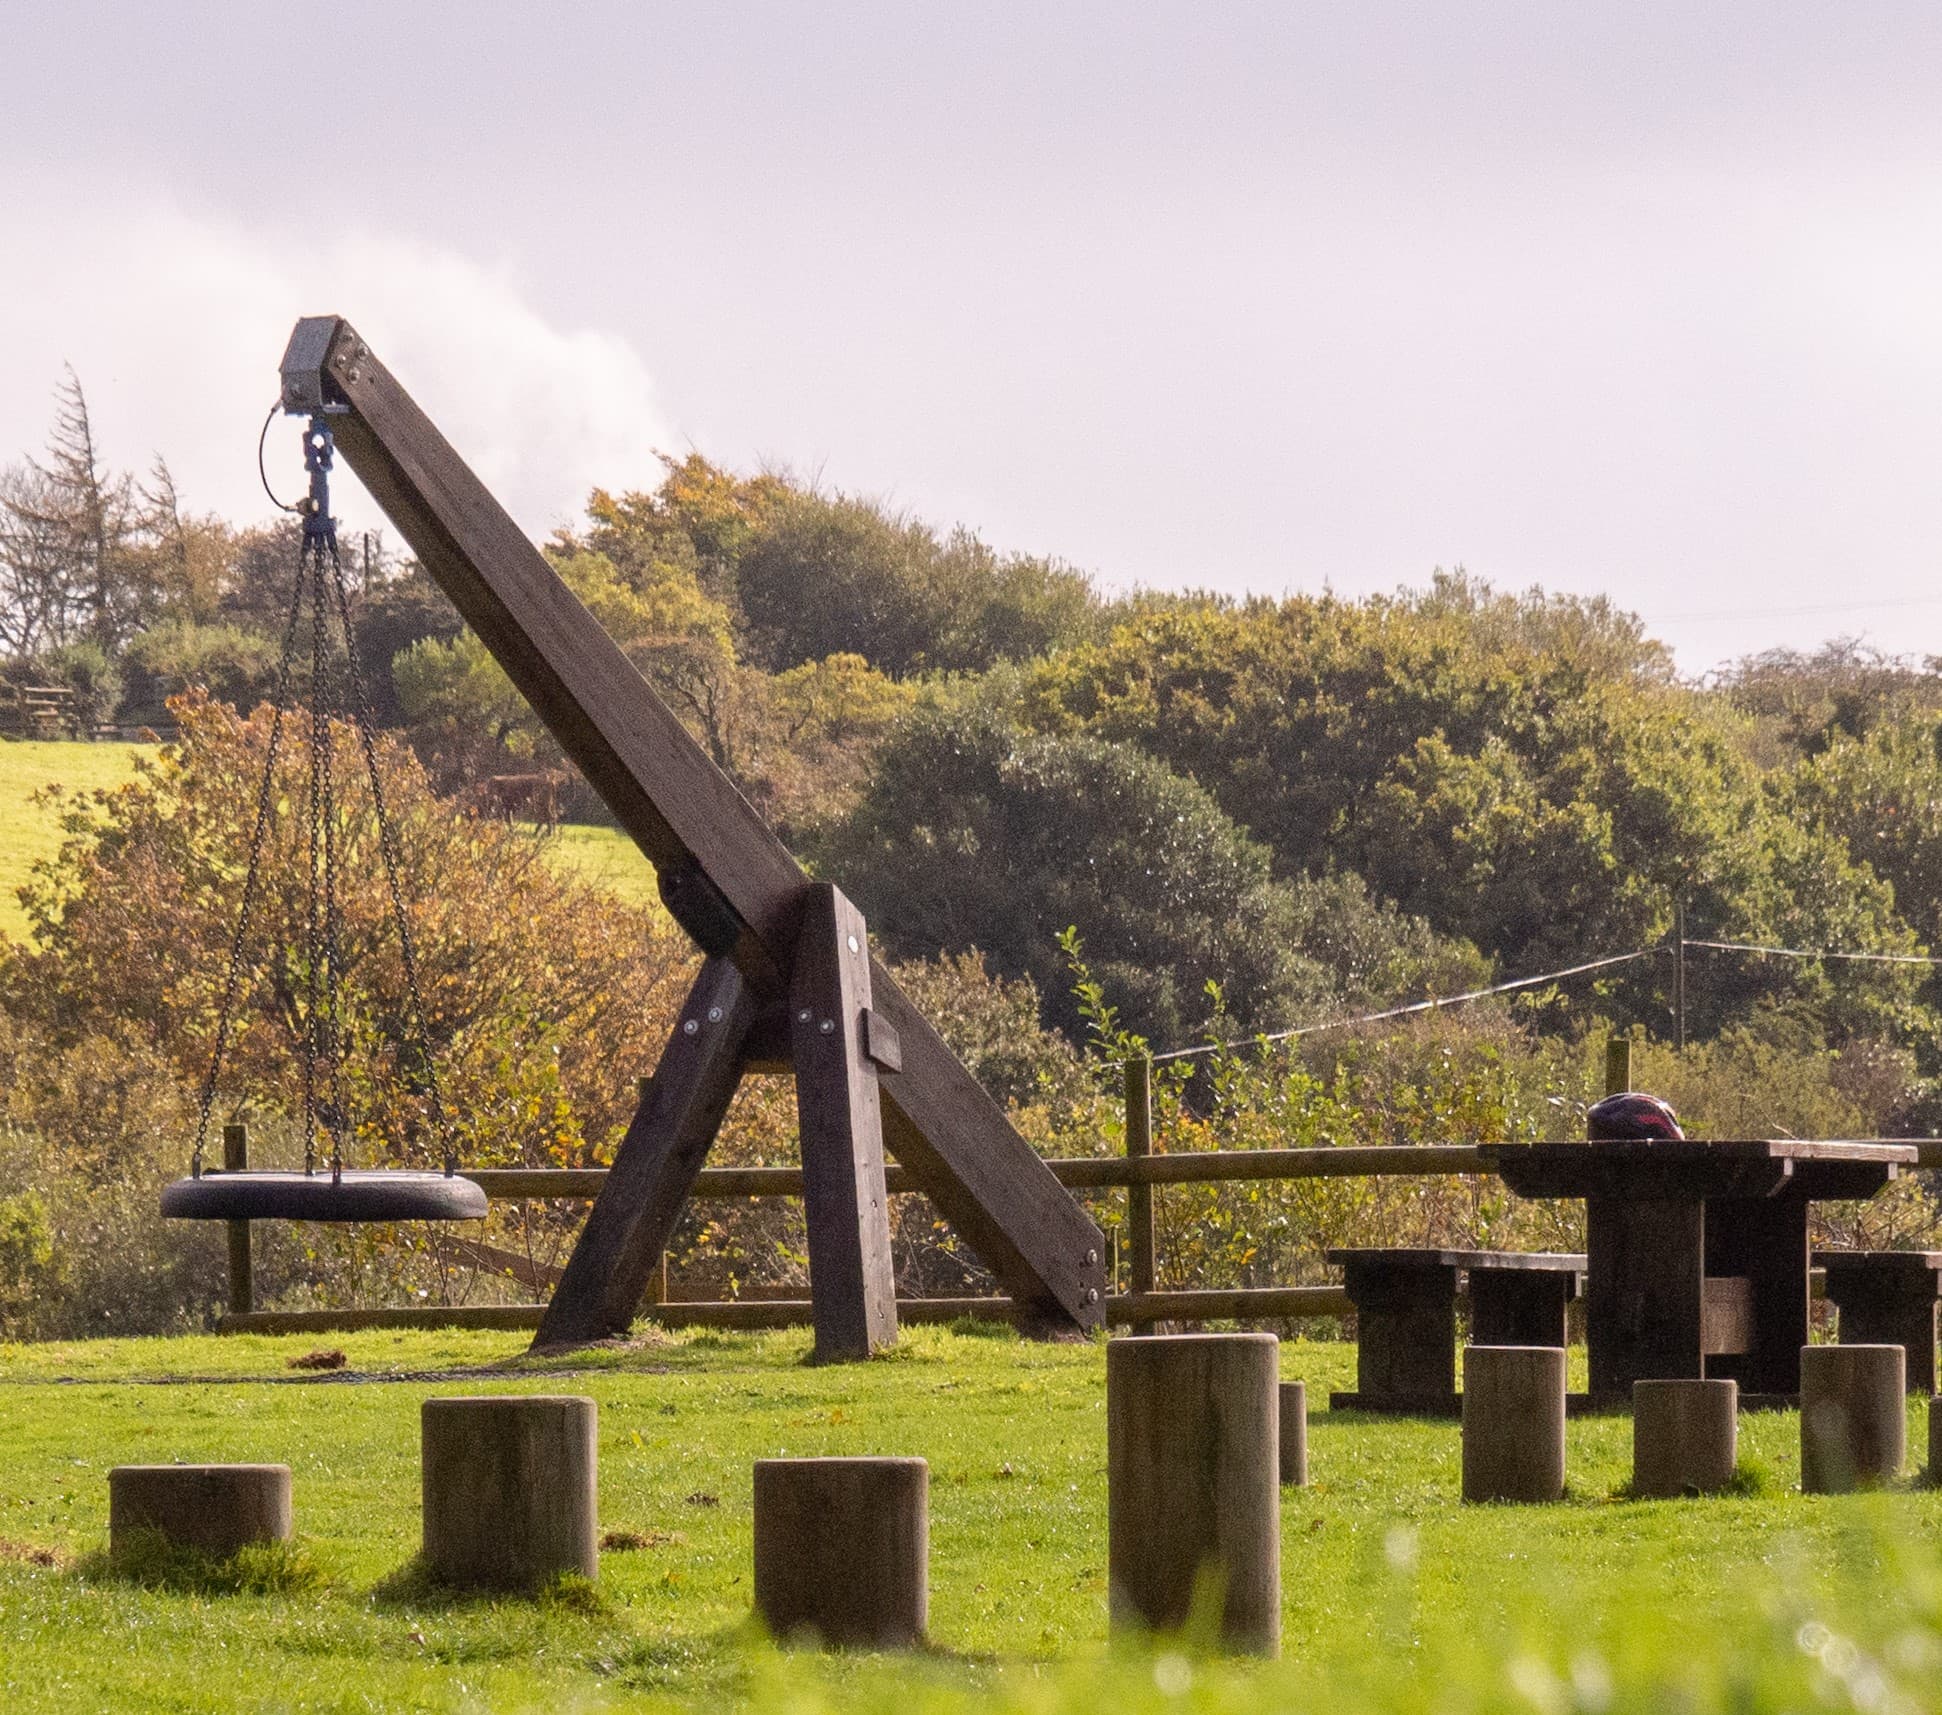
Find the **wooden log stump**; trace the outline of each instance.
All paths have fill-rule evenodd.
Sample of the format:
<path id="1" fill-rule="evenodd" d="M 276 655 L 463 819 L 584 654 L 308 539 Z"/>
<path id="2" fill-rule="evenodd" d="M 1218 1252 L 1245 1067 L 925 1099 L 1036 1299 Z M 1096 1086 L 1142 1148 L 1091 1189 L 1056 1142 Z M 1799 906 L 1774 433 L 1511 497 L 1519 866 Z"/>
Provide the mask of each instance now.
<path id="1" fill-rule="evenodd" d="M 1737 1461 L 1738 1383 L 1729 1379 L 1641 1379 L 1633 1384 L 1634 1493 L 1645 1499 L 1721 1492 L 1731 1484 Z"/>
<path id="2" fill-rule="evenodd" d="M 1905 1351 L 1899 1344 L 1805 1345 L 1800 1352 L 1801 1396 L 1801 1485 L 1803 1493 L 1838 1493 L 1885 1484 L 1899 1475 L 1905 1460 Z"/>
<path id="3" fill-rule="evenodd" d="M 759 1459 L 754 1465 L 754 1599 L 756 1612 L 774 1636 L 783 1639 L 807 1635 L 830 1647 L 907 1648 L 924 1642 L 928 1611 L 928 1465 L 921 1457 Z"/>
<path id="4" fill-rule="evenodd" d="M 1301 1381 L 1283 1381 L 1279 1385 L 1278 1435 L 1280 1482 L 1286 1486 L 1305 1486 L 1308 1480 L 1307 1465 L 1305 1383 Z"/>
<path id="5" fill-rule="evenodd" d="M 1270 1334 L 1172 1336 L 1112 1341 L 1107 1348 L 1109 1571 L 1114 1626 L 1174 1630 L 1187 1622 L 1197 1596 L 1219 1602 L 1222 1641 L 1233 1650 L 1269 1655 L 1278 1654 L 1280 1617 L 1278 1341 Z"/>
<path id="6" fill-rule="evenodd" d="M 1462 1499 L 1467 1502 L 1556 1502 L 1564 1496 L 1566 1355 L 1561 1347 L 1473 1345 L 1465 1348 L 1462 1399 Z"/>
<path id="7" fill-rule="evenodd" d="M 111 1561 L 125 1556 L 141 1532 L 157 1532 L 172 1544 L 224 1559 L 251 1543 L 289 1540 L 292 1534 L 292 1491 L 290 1467 L 279 1464 L 237 1464 L 229 1465 L 141 1465 L 115 1467 L 109 1472 Z"/>
<path id="8" fill-rule="evenodd" d="M 585 1397 L 527 1395 L 496 1397 L 443 1397 L 424 1400 L 421 1412 L 424 1564 L 438 1581 L 462 1588 L 529 1589 L 562 1572 L 597 1577 L 596 1474 L 597 1402 Z"/>

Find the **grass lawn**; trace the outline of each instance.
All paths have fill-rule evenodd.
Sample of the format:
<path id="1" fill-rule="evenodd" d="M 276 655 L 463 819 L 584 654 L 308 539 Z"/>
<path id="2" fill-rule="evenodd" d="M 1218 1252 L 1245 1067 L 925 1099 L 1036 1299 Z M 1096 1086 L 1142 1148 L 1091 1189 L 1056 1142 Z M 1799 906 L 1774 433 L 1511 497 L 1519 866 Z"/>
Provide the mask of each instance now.
<path id="1" fill-rule="evenodd" d="M 1798 1425 L 1793 1413 L 1747 1415 L 1741 1437 L 1756 1492 L 1726 1499 L 1638 1503 L 1613 1498 L 1629 1471 L 1628 1419 L 1578 1418 L 1569 1426 L 1571 1499 L 1555 1508 L 1463 1508 L 1456 1500 L 1459 1437 L 1452 1424 L 1311 1412 L 1311 1488 L 1284 1492 L 1284 1660 L 1264 1669 L 1107 1645 L 1103 1348 L 1030 1345 L 996 1333 L 913 1330 L 894 1355 L 863 1366 L 807 1367 L 807 1334 L 683 1334 L 536 1369 L 519 1365 L 519 1336 L 374 1333 L 337 1338 L 360 1382 L 299 1380 L 286 1363 L 316 1341 L 237 1337 L 0 1348 L 0 1691 L 9 1710 L 50 1709 L 854 1709 L 1405 1710 L 1924 1709 L 1942 1706 L 1942 1576 L 1926 1545 L 1942 1522 L 1942 1492 L 1812 1500 L 1793 1493 Z M 645 1545 L 604 1555 L 598 1595 L 568 1589 L 540 1602 L 451 1600 L 400 1578 L 417 1545 L 417 1403 L 428 1394 L 519 1390 L 588 1393 L 600 1402 L 600 1523 Z M 750 1461 L 765 1454 L 919 1453 L 932 1463 L 932 1652 L 912 1658 L 776 1653 L 749 1633 Z M 118 1582 L 85 1559 L 104 1542 L 109 1466 L 175 1460 L 282 1460 L 294 1467 L 299 1556 L 247 1594 Z M 1290 1342 L 1281 1363 L 1319 1402 L 1350 1376 L 1352 1347 Z"/>

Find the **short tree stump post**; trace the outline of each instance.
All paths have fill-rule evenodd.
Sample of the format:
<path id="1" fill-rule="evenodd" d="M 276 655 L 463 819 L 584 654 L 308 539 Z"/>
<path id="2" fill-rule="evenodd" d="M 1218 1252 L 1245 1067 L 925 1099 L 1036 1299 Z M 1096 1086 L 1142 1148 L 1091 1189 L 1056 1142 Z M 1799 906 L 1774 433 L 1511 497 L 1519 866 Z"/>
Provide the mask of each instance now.
<path id="1" fill-rule="evenodd" d="M 460 1588 L 529 1589 L 562 1572 L 597 1578 L 596 1473 L 597 1402 L 582 1396 L 432 1397 L 421 1408 L 424 1564 L 434 1579 Z"/>
<path id="2" fill-rule="evenodd" d="M 1198 1590 L 1214 1589 L 1220 1597 L 1222 1641 L 1233 1650 L 1269 1655 L 1279 1653 L 1280 1560 L 1278 1340 L 1259 1334 L 1168 1336 L 1110 1342 L 1107 1349 L 1109 1571 L 1114 1625 L 1151 1630 L 1176 1630 L 1188 1620 Z"/>
<path id="3" fill-rule="evenodd" d="M 921 1457 L 773 1458 L 754 1462 L 754 1599 L 756 1611 L 774 1637 L 785 1639 L 807 1633 L 828 1647 L 905 1648 L 924 1642 L 928 1616 L 928 1465 Z"/>
<path id="4" fill-rule="evenodd" d="M 1634 1493 L 1643 1499 L 1723 1492 L 1731 1483 L 1737 1463 L 1738 1384 L 1730 1379 L 1640 1379 L 1633 1384 Z"/>
<path id="5" fill-rule="evenodd" d="M 1563 1499 L 1565 1463 L 1566 1352 L 1560 1347 L 1473 1345 L 1465 1348 L 1462 1395 L 1462 1497 L 1465 1502 L 1553 1502 Z"/>
<path id="6" fill-rule="evenodd" d="M 1278 1434 L 1280 1482 L 1285 1486 L 1305 1486 L 1308 1480 L 1307 1465 L 1305 1383 L 1301 1381 L 1284 1381 L 1279 1384 Z"/>
<path id="7" fill-rule="evenodd" d="M 1889 1482 L 1900 1474 L 1906 1456 L 1905 1381 L 1906 1354 L 1900 1345 L 1808 1345 L 1801 1349 L 1801 1486 L 1803 1493 L 1839 1493 Z"/>
<path id="8" fill-rule="evenodd" d="M 1927 1433 L 1928 1449 L 1927 1478 L 1931 1485 L 1942 1484 L 1942 1395 L 1930 1396 L 1928 1404 L 1928 1424 Z"/>
<path id="9" fill-rule="evenodd" d="M 235 1464 L 231 1465 L 144 1465 L 115 1467 L 109 1472 L 111 1561 L 125 1556 L 141 1533 L 156 1532 L 172 1544 L 224 1559 L 252 1543 L 289 1540 L 293 1532 L 291 1468 L 280 1464 Z"/>

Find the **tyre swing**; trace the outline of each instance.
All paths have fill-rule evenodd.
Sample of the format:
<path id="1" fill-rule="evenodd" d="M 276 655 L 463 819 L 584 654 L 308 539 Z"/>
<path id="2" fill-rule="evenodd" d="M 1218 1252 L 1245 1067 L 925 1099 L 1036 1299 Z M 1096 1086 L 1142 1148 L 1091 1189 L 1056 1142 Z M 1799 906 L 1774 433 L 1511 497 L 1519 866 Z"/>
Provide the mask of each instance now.
<path id="1" fill-rule="evenodd" d="M 395 833 L 388 816 L 328 492 L 334 449 L 328 418 L 321 411 L 311 417 L 303 437 L 310 492 L 301 506 L 302 529 L 244 883 L 208 1070 L 203 1081 L 189 1176 L 163 1188 L 160 1213 L 169 1218 L 228 1221 L 263 1219 L 332 1222 L 475 1219 L 488 1213 L 484 1190 L 458 1173 L 457 1155 L 434 1065 L 410 927 L 404 910 Z M 259 889 L 266 836 L 277 797 L 276 773 L 291 700 L 306 598 L 310 616 L 310 717 L 308 782 L 301 802 L 307 825 L 308 885 L 304 909 L 300 1047 L 305 1154 L 303 1170 L 205 1169 L 205 1154 L 218 1085 L 233 1034 L 249 928 Z M 335 633 L 343 640 L 342 682 L 368 781 L 408 995 L 406 1030 L 417 1029 L 416 1057 L 443 1152 L 442 1171 L 346 1168 L 344 1144 L 348 1120 L 343 1081 L 346 1040 L 342 1001 L 341 913 L 336 886 L 340 849 L 334 782 L 333 715 L 340 685 Z"/>

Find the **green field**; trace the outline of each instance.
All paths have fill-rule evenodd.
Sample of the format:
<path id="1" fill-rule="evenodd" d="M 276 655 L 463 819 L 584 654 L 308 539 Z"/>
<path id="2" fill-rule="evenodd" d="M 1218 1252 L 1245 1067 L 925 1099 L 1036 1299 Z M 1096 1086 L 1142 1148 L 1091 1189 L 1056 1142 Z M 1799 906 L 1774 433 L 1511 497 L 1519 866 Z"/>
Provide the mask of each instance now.
<path id="1" fill-rule="evenodd" d="M 57 817 L 49 807 L 33 803 L 34 795 L 53 785 L 76 791 L 118 786 L 132 776 L 134 758 L 146 748 L 136 744 L 45 741 L 0 741 L 0 934 L 18 938 L 24 935 L 28 924 L 17 891 L 30 880 L 33 863 L 56 854 L 62 839 Z"/>
<path id="2" fill-rule="evenodd" d="M 112 787 L 132 777 L 134 760 L 146 747 L 133 744 L 48 741 L 0 741 L 0 936 L 24 938 L 28 925 L 17 891 L 30 880 L 32 864 L 57 853 L 61 837 L 57 816 L 46 806 L 34 804 L 34 795 L 53 785 L 76 791 Z M 566 823 L 545 838 L 544 849 L 549 862 L 628 902 L 659 907 L 654 872 L 635 846 L 616 829 Z"/>
<path id="3" fill-rule="evenodd" d="M 545 836 L 544 850 L 554 867 L 577 874 L 589 883 L 630 903 L 660 910 L 655 872 L 636 845 L 616 828 L 567 823 Z"/>
<path id="4" fill-rule="evenodd" d="M 1026 1344 L 994 1332 L 914 1330 L 894 1355 L 859 1366 L 806 1366 L 807 1334 L 662 1337 L 534 1370 L 518 1366 L 519 1336 L 373 1333 L 335 1338 L 364 1382 L 301 1380 L 287 1363 L 316 1341 L 237 1337 L 0 1348 L 0 1684 L 11 1709 L 761 1709 L 1276 1710 L 1907 1710 L 1942 1705 L 1942 1576 L 1928 1547 L 1942 1521 L 1942 1492 L 1811 1500 L 1793 1492 L 1798 1420 L 1789 1412 L 1744 1417 L 1742 1446 L 1756 1492 L 1731 1498 L 1641 1504 L 1614 1498 L 1629 1470 L 1629 1423 L 1620 1416 L 1571 1421 L 1568 1502 L 1554 1507 L 1465 1508 L 1457 1502 L 1458 1432 L 1453 1424 L 1311 1412 L 1311 1488 L 1284 1492 L 1284 1660 L 1266 1669 L 1108 1645 L 1102 1346 Z M 640 1544 L 604 1555 L 597 1592 L 568 1588 L 540 1601 L 463 1601 L 415 1583 L 418 1402 L 429 1394 L 518 1391 L 587 1393 L 600 1402 L 600 1525 Z M 921 1454 L 931 1462 L 932 1650 L 916 1657 L 780 1655 L 753 1637 L 749 1617 L 751 1460 L 768 1454 Z M 99 1562 L 112 1464 L 273 1459 L 293 1466 L 300 1549 L 226 1594 L 214 1571 L 150 1587 L 110 1577 Z M 1352 1347 L 1290 1342 L 1281 1363 L 1319 1401 L 1350 1376 Z"/>

